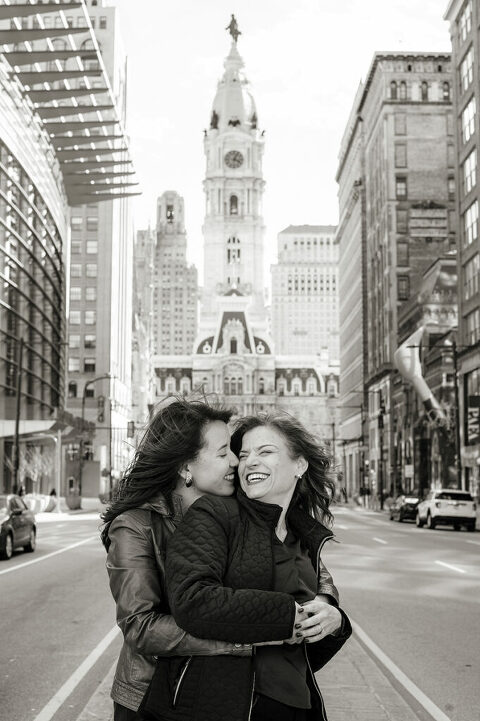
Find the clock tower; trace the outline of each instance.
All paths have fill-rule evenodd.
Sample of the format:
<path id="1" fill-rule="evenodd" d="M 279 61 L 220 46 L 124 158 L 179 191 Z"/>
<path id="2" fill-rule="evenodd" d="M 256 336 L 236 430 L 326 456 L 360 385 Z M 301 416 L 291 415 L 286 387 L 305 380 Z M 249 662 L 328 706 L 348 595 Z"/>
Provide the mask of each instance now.
<path id="1" fill-rule="evenodd" d="M 206 162 L 206 173 L 204 183 L 205 200 L 204 245 L 204 288 L 203 311 L 208 314 L 215 311 L 218 297 L 234 291 L 250 297 L 253 312 L 260 313 L 264 303 L 264 260 L 263 256 L 264 228 L 262 216 L 262 201 L 265 183 L 262 172 L 262 162 L 264 146 L 263 134 L 258 128 L 258 118 L 255 104 L 248 82 L 243 73 L 244 64 L 233 39 L 229 54 L 224 63 L 225 72 L 219 81 L 211 112 L 209 129 L 205 130 L 204 147 Z"/>

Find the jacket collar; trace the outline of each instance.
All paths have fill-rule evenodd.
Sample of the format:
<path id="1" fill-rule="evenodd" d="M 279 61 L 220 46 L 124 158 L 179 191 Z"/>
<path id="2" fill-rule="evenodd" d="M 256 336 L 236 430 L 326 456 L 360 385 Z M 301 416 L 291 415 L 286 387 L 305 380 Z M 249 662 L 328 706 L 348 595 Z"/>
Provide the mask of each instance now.
<path id="1" fill-rule="evenodd" d="M 286 520 L 287 524 L 295 534 L 309 549 L 315 555 L 326 540 L 335 537 L 332 531 L 298 506 L 298 503 L 292 503 L 287 511 Z M 282 510 L 280 506 L 248 498 L 244 491 L 239 487 L 237 490 L 237 497 L 239 504 L 251 514 L 265 521 L 272 527 L 276 526 Z"/>
<path id="2" fill-rule="evenodd" d="M 173 492 L 172 497 L 173 515 L 163 495 L 159 494 L 158 496 L 143 504 L 142 504 L 141 508 L 154 511 L 160 515 L 171 517 L 175 524 L 178 524 L 183 517 L 184 513 L 183 505 L 181 497 Z"/>

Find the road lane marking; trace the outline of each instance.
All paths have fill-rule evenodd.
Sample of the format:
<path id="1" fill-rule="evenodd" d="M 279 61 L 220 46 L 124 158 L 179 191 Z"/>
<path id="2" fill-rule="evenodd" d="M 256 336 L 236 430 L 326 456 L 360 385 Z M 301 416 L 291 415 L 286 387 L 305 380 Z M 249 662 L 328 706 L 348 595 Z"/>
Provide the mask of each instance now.
<path id="1" fill-rule="evenodd" d="M 404 674 L 401 670 L 375 643 L 358 624 L 350 619 L 355 633 L 358 637 L 373 654 L 408 692 L 431 716 L 436 721 L 452 721 L 440 708 L 435 705 L 432 700 L 418 688 L 409 677 Z"/>
<path id="2" fill-rule="evenodd" d="M 73 673 L 44 707 L 35 718 L 34 721 L 50 721 L 65 701 L 75 689 L 84 677 L 114 640 L 120 631 L 119 627 L 115 626 L 100 642 Z"/>
<path id="3" fill-rule="evenodd" d="M 480 546 L 480 542 L 479 541 L 475 541 L 467 540 L 465 542 L 470 544 Z"/>
<path id="4" fill-rule="evenodd" d="M 436 560 L 435 563 L 442 566 L 460 573 L 466 573 L 466 571 L 450 564 L 440 561 Z"/>
<path id="5" fill-rule="evenodd" d="M 83 540 L 47 554 L 44 556 L 11 567 L 4 570 L 0 570 L 0 575 L 1 575 L 20 569 L 22 569 L 28 566 L 45 560 L 54 556 L 62 553 L 84 544 L 94 539 L 100 538 L 96 535 L 87 538 Z"/>
<path id="6" fill-rule="evenodd" d="M 381 544 L 387 544 L 388 542 L 382 539 L 377 537 L 373 537 L 373 540 Z"/>

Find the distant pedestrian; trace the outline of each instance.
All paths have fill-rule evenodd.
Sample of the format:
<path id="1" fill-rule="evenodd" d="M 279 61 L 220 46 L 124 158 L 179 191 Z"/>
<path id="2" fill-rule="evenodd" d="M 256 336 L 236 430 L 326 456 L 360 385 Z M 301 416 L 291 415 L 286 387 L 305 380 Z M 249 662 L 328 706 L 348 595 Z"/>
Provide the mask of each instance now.
<path id="1" fill-rule="evenodd" d="M 52 496 L 57 496 L 57 494 L 55 488 L 51 488 L 53 489 L 51 490 L 49 495 Z"/>
<path id="2" fill-rule="evenodd" d="M 22 483 L 19 487 L 17 495 L 21 497 L 25 495 L 25 487 Z"/>
<path id="3" fill-rule="evenodd" d="M 345 487 L 346 486 L 342 486 L 341 491 L 341 493 L 343 497 L 343 501 L 346 505 L 348 502 L 348 498 L 347 491 Z"/>

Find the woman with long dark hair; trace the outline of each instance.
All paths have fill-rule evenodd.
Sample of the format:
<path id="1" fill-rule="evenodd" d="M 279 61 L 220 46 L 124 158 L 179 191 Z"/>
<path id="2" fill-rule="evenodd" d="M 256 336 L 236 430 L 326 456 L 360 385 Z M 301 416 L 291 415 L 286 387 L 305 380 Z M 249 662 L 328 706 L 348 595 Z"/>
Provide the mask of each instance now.
<path id="1" fill-rule="evenodd" d="M 214 408 L 202 402 L 189 402 L 179 399 L 162 408 L 152 419 L 118 488 L 113 501 L 102 516 L 104 523 L 101 536 L 108 553 L 107 566 L 111 590 L 116 603 L 117 621 L 123 633 L 124 640 L 116 670 L 112 691 L 115 721 L 132 721 L 139 718 L 137 710 L 155 670 L 156 656 L 225 655 L 246 653 L 244 646 L 232 643 L 197 639 L 180 628 L 170 614 L 165 587 L 165 566 L 166 543 L 188 507 L 205 493 L 228 497 L 234 492 L 234 472 L 238 461 L 230 449 L 230 435 L 227 424 L 232 416 L 230 411 Z"/>
<path id="2" fill-rule="evenodd" d="M 320 554 L 324 543 L 332 538 L 330 505 L 334 492 L 334 483 L 329 474 L 329 459 L 313 435 L 291 416 L 263 416 L 240 419 L 232 438 L 232 450 L 239 455 L 239 488 L 235 498 L 204 496 L 191 507 L 169 543 L 167 558 L 167 586 L 173 616 L 181 627 L 196 636 L 250 644 L 275 641 L 279 643 L 256 646 L 250 657 L 209 658 L 200 656 L 181 659 L 159 658 L 156 672 L 141 707 L 146 718 L 158 721 L 209 721 L 224 719 L 233 721 L 326 721 L 326 711 L 314 675 L 340 648 L 352 632 L 349 620 L 338 607 L 335 593 L 324 595 Z"/>

